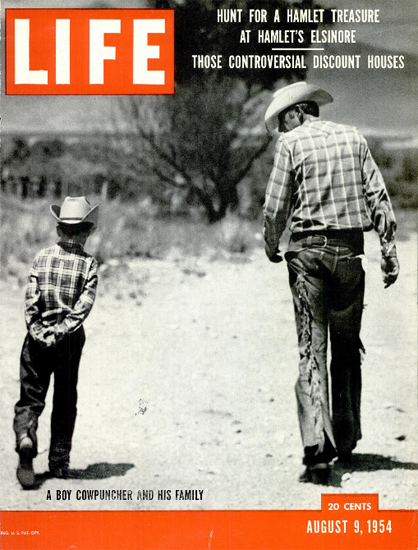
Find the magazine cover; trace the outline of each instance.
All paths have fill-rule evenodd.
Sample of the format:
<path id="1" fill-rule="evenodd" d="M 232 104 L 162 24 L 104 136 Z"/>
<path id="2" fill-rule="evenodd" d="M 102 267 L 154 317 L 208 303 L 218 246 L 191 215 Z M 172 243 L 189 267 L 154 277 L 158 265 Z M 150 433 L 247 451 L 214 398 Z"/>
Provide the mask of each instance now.
<path id="1" fill-rule="evenodd" d="M 110 0 L 102 1 L 6 0 L 2 2 L 1 321 L 0 550 L 231 549 L 317 549 L 412 550 L 418 545 L 417 288 L 418 16 L 416 2 L 322 0 L 318 1 Z"/>

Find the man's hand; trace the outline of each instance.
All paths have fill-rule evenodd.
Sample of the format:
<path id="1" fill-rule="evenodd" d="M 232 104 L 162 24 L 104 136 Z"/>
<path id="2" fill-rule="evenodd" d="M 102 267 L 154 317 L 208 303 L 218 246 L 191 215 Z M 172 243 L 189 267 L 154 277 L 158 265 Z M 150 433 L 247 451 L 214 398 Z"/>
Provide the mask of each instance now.
<path id="1" fill-rule="evenodd" d="M 283 261 L 283 257 L 280 255 L 280 251 L 278 247 L 272 250 L 266 244 L 265 249 L 265 251 L 268 258 L 271 262 L 275 263 L 279 263 Z"/>
<path id="2" fill-rule="evenodd" d="M 390 256 L 382 256 L 381 261 L 381 267 L 383 278 L 383 280 L 385 287 L 383 288 L 387 288 L 391 285 L 396 281 L 399 274 L 399 263 L 395 254 Z"/>

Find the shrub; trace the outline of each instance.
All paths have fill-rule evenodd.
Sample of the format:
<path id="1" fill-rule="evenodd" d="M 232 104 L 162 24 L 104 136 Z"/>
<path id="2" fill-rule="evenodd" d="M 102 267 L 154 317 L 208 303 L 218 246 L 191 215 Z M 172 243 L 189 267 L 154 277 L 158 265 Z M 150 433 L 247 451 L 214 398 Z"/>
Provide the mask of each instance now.
<path id="1" fill-rule="evenodd" d="M 219 233 L 220 237 L 219 241 L 222 248 L 231 253 L 246 253 L 254 247 L 255 237 L 253 224 L 241 218 L 237 215 L 229 212 L 219 224 L 220 229 Z"/>

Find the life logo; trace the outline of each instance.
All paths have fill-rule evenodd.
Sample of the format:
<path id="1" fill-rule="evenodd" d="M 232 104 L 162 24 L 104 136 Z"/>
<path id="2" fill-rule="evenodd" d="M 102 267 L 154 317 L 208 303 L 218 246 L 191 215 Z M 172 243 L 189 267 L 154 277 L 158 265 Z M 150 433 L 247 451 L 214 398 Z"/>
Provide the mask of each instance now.
<path id="1" fill-rule="evenodd" d="M 6 9 L 6 95 L 111 95 L 148 94 L 174 94 L 174 9 Z"/>

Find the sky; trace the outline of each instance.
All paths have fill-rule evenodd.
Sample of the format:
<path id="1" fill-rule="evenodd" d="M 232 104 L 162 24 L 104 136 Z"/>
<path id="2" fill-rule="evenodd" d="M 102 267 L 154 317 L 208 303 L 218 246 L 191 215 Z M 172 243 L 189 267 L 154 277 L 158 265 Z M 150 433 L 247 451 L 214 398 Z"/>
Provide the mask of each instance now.
<path id="1" fill-rule="evenodd" d="M 417 81 L 417 63 L 412 60 L 405 71 L 399 73 L 388 71 L 349 71 L 342 73 L 330 70 L 310 71 L 308 77 L 311 82 L 323 87 L 333 94 L 336 99 L 328 114 L 342 122 L 355 124 L 362 130 L 369 128 L 412 132 L 416 130 L 418 113 L 416 97 Z M 49 96 L 3 96 L 3 129 L 16 131 L 20 124 L 33 129 L 64 128 L 75 131 L 80 127 L 85 128 L 96 120 L 103 120 L 103 114 L 109 111 L 109 100 L 106 96 L 88 97 L 64 96 L 60 99 Z M 380 9 L 380 23 L 372 25 L 367 24 L 346 24 L 340 28 L 356 29 L 357 41 L 376 48 L 376 53 L 385 53 L 381 50 L 390 50 L 394 53 L 408 53 L 418 57 L 418 0 L 315 0 L 324 8 Z M 65 8 L 101 7 L 136 8 L 152 5 L 153 0 L 65 0 Z M 2 8 L 49 8 L 63 7 L 63 0 L 3 0 Z M 75 117 L 68 117 L 68 112 L 77 113 Z"/>
<path id="2" fill-rule="evenodd" d="M 383 48 L 396 51 L 418 55 L 418 4 L 417 0 L 351 0 L 344 2 L 340 0 L 318 0 L 319 4 L 326 8 L 373 9 L 380 9 L 380 23 L 376 24 L 359 24 L 355 27 L 357 40 L 378 48 Z M 347 24 L 344 28 L 349 28 L 352 26 Z"/>
<path id="3" fill-rule="evenodd" d="M 380 48 L 384 48 L 402 53 L 408 53 L 418 55 L 418 0 L 317 0 L 317 3 L 326 8 L 375 9 L 380 9 L 380 23 L 372 25 L 363 24 L 355 26 L 346 24 L 344 28 L 356 28 L 357 41 Z M 95 4 L 105 4 L 117 8 L 137 8 L 146 5 L 146 0 L 104 0 L 100 1 L 92 0 L 87 1 L 81 0 L 65 0 L 65 8 L 90 7 Z M 3 0 L 2 5 L 7 8 L 53 8 L 64 7 L 62 0 Z"/>

